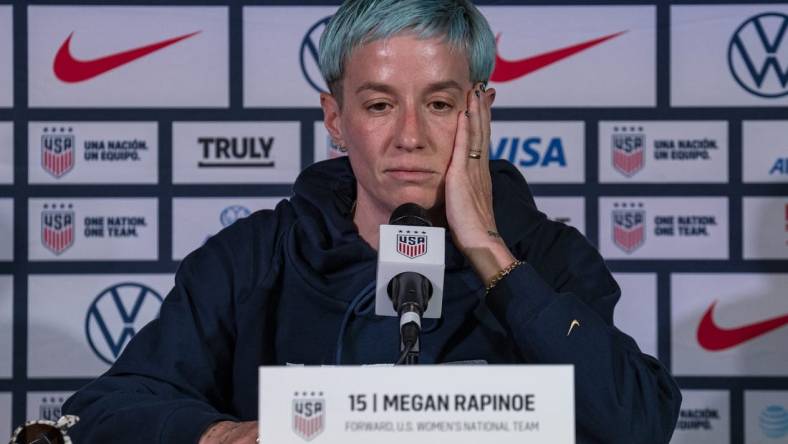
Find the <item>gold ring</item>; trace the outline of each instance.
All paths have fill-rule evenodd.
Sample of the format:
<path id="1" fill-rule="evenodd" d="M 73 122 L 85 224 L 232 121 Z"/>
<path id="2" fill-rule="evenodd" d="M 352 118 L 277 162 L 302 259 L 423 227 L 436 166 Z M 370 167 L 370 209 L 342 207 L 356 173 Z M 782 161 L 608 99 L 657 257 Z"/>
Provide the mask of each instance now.
<path id="1" fill-rule="evenodd" d="M 472 159 L 480 159 L 481 157 L 481 151 L 470 151 L 468 156 Z"/>

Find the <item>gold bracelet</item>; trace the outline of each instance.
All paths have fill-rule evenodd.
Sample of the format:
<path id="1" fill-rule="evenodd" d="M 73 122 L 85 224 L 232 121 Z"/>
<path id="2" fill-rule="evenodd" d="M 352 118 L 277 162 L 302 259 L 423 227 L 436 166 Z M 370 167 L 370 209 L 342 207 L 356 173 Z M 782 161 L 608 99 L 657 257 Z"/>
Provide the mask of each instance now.
<path id="1" fill-rule="evenodd" d="M 486 293 L 488 293 L 492 288 L 496 286 L 499 281 L 501 280 L 513 270 L 517 267 L 525 263 L 516 259 L 513 263 L 501 270 L 494 276 L 490 282 L 486 287 Z"/>

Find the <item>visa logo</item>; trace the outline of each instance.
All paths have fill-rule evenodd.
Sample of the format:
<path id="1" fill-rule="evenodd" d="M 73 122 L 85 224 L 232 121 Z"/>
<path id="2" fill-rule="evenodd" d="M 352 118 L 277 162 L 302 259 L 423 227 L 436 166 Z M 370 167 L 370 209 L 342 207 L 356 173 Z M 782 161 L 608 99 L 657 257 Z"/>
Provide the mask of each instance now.
<path id="1" fill-rule="evenodd" d="M 497 145 L 493 143 L 490 150 L 490 159 L 505 159 L 517 166 L 525 168 L 534 167 L 547 167 L 553 164 L 562 168 L 567 166 L 565 152 L 561 138 L 557 137 L 551 138 L 545 142 L 541 137 L 533 137 L 522 139 L 518 137 L 503 137 L 498 140 Z"/>

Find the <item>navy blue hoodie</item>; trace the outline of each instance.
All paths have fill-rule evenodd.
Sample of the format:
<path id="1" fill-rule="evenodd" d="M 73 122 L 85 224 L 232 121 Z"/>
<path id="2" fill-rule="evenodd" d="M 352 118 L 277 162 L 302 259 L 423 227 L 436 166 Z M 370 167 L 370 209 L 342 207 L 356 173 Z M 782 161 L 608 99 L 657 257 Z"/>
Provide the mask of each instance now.
<path id="1" fill-rule="evenodd" d="M 271 210 L 257 212 L 225 229 L 183 260 L 176 275 L 175 285 L 162 306 L 159 318 L 140 331 L 108 372 L 76 393 L 63 407 L 64 413 L 80 415 L 81 421 L 69 432 L 77 444 L 106 443 L 196 443 L 209 424 L 222 420 L 248 421 L 257 419 L 257 367 L 261 365 L 393 363 L 398 357 L 398 319 L 374 316 L 375 251 L 359 237 L 350 213 L 355 196 L 355 178 L 345 158 L 318 163 L 303 171 L 294 185 L 294 196 Z M 485 298 L 483 283 L 447 236 L 443 318 L 424 321 L 420 362 L 425 364 L 464 361 L 485 361 L 489 363 L 566 363 L 575 365 L 577 439 L 579 443 L 668 443 L 678 415 L 681 397 L 674 380 L 657 360 L 640 352 L 634 341 L 613 326 L 613 309 L 621 293 L 599 254 L 576 229 L 548 219 L 538 211 L 524 179 L 515 168 L 505 161 L 492 161 L 494 212 L 500 233 L 515 256 L 526 262 L 503 279 Z M 565 335 L 573 318 L 582 324 L 569 336 Z"/>

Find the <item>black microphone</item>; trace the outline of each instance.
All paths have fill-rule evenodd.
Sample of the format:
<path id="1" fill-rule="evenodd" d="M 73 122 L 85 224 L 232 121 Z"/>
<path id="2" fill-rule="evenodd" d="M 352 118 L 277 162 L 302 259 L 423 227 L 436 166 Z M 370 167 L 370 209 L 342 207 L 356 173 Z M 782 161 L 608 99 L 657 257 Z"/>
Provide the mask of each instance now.
<path id="1" fill-rule="evenodd" d="M 401 350 L 401 357 L 397 363 L 415 364 L 418 362 L 419 340 L 421 329 L 421 319 L 428 306 L 433 293 L 433 287 L 428 278 L 416 271 L 404 271 L 392 277 L 387 286 L 387 293 L 394 309 L 400 318 Z M 412 203 L 405 203 L 397 208 L 391 215 L 389 224 L 401 227 L 414 227 L 415 236 L 402 235 L 397 242 L 405 244 L 399 248 L 409 251 L 417 252 L 422 241 L 426 250 L 427 235 L 420 237 L 418 227 L 432 227 L 427 211 L 419 205 Z M 411 229 L 405 231 L 410 234 Z"/>

